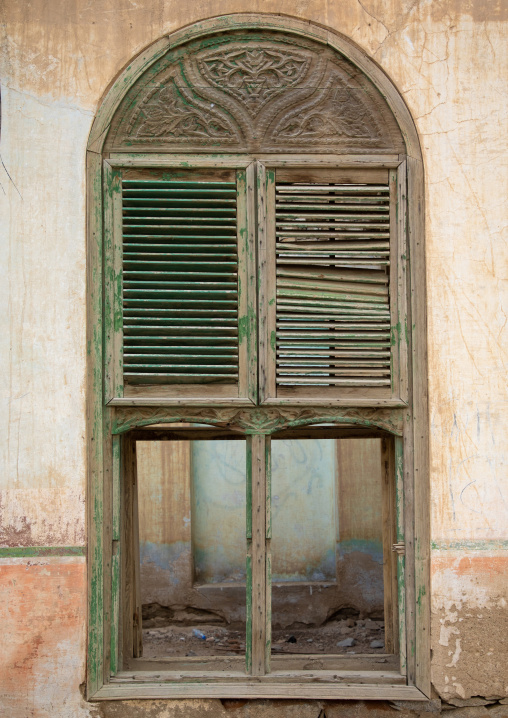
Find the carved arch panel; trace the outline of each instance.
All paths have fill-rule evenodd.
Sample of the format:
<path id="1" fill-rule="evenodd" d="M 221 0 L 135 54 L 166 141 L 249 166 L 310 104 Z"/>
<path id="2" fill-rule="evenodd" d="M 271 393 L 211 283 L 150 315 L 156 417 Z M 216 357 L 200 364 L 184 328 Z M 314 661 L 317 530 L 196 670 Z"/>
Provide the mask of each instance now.
<path id="1" fill-rule="evenodd" d="M 401 132 L 387 103 L 371 81 L 350 60 L 328 46 L 309 39 L 274 31 L 240 30 L 188 42 L 168 51 L 139 78 L 125 95 L 112 120 L 105 147 L 105 151 L 185 151 L 214 150 L 248 153 L 263 152 L 301 152 L 303 144 L 309 152 L 362 153 L 401 153 L 405 151 Z"/>

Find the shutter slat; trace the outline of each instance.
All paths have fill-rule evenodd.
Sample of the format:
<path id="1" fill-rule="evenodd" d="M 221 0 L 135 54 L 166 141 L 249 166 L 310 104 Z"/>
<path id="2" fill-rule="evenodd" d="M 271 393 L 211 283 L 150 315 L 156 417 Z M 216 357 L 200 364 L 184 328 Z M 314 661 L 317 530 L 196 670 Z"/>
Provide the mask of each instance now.
<path id="1" fill-rule="evenodd" d="M 238 383 L 238 320 L 236 183 L 215 181 L 149 180 L 124 180 L 122 184 L 123 216 L 123 361 L 125 382 L 133 384 L 171 384 Z"/>
<path id="2" fill-rule="evenodd" d="M 277 384 L 281 386 L 314 386 L 385 387 L 391 384 L 391 335 L 389 298 L 390 230 L 389 185 L 372 184 L 296 183 L 276 183 L 276 370 Z"/>

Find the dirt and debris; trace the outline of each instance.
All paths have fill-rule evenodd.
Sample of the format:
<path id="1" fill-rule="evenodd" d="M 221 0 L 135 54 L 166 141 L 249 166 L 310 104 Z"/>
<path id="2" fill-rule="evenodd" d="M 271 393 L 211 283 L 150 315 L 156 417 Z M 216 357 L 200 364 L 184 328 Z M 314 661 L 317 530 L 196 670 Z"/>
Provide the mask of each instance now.
<path id="1" fill-rule="evenodd" d="M 152 658 L 221 655 L 226 657 L 245 654 L 245 626 L 241 624 L 228 624 L 216 613 L 189 608 L 168 609 L 157 604 L 143 607 L 143 658 Z M 272 634 L 272 651 L 274 655 L 289 654 L 384 654 L 384 622 L 380 620 L 354 618 L 348 617 L 331 620 L 319 627 L 296 624 L 288 628 L 274 628 Z"/>
<path id="2" fill-rule="evenodd" d="M 237 656 L 245 653 L 245 631 L 235 630 L 227 627 L 210 624 L 202 624 L 197 631 L 195 627 L 172 625 L 143 629 L 143 658 L 183 657 L 220 655 L 227 656 Z"/>
<path id="3" fill-rule="evenodd" d="M 330 621 L 320 627 L 309 627 L 305 626 L 283 630 L 275 628 L 272 632 L 272 653 L 277 654 L 312 654 L 316 653 L 321 654 L 382 654 L 384 650 L 384 622 L 370 619 L 347 619 Z"/>

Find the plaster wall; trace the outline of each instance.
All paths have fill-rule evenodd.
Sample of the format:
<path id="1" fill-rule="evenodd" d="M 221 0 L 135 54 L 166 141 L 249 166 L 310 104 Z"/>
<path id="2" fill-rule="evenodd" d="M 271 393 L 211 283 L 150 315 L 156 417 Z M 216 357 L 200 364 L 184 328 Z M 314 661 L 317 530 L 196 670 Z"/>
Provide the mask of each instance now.
<path id="1" fill-rule="evenodd" d="M 237 0 L 182 3 L 171 0 L 30 0 L 4 0 L 0 27 L 2 94 L 0 193 L 2 263 L 0 287 L 1 426 L 0 521 L 3 626 L 6 646 L 0 659 L 0 704 L 12 718 L 95 716 L 99 710 L 84 702 L 79 687 L 85 676 L 85 562 L 79 554 L 86 543 L 85 518 L 85 147 L 93 118 L 107 87 L 131 58 L 157 38 L 186 24 L 226 12 L 270 12 L 287 14 L 325 25 L 351 38 L 383 67 L 405 99 L 420 133 L 426 176 L 429 387 L 431 434 L 432 566 L 432 666 L 434 686 L 443 697 L 507 695 L 506 615 L 508 554 L 508 491 L 506 479 L 506 311 L 505 307 L 507 150 L 506 103 L 508 3 L 496 0 Z M 51 547 L 56 556 L 33 559 L 34 547 Z M 212 704 L 200 709 L 213 714 Z"/>

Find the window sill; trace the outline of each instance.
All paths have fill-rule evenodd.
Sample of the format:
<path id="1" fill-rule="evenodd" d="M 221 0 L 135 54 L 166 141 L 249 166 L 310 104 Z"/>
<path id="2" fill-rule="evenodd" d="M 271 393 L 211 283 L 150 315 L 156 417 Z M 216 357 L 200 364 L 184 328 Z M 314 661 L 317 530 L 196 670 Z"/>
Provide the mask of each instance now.
<path id="1" fill-rule="evenodd" d="M 390 679 L 390 673 L 374 672 L 358 672 L 356 676 L 351 672 L 343 676 L 339 672 L 332 675 L 327 671 L 322 672 L 317 671 L 305 677 L 295 672 L 290 680 L 278 681 L 277 676 L 273 674 L 269 677 L 252 677 L 248 678 L 244 675 L 230 675 L 227 683 L 222 676 L 216 683 L 208 678 L 200 682 L 190 682 L 183 677 L 178 681 L 165 682 L 163 672 L 159 673 L 156 680 L 144 680 L 140 674 L 120 673 L 88 699 L 93 701 L 108 700 L 202 698 L 288 699 L 371 700 L 427 700 L 426 696 L 416 687 L 387 682 L 379 683 L 379 679 L 386 681 Z"/>

